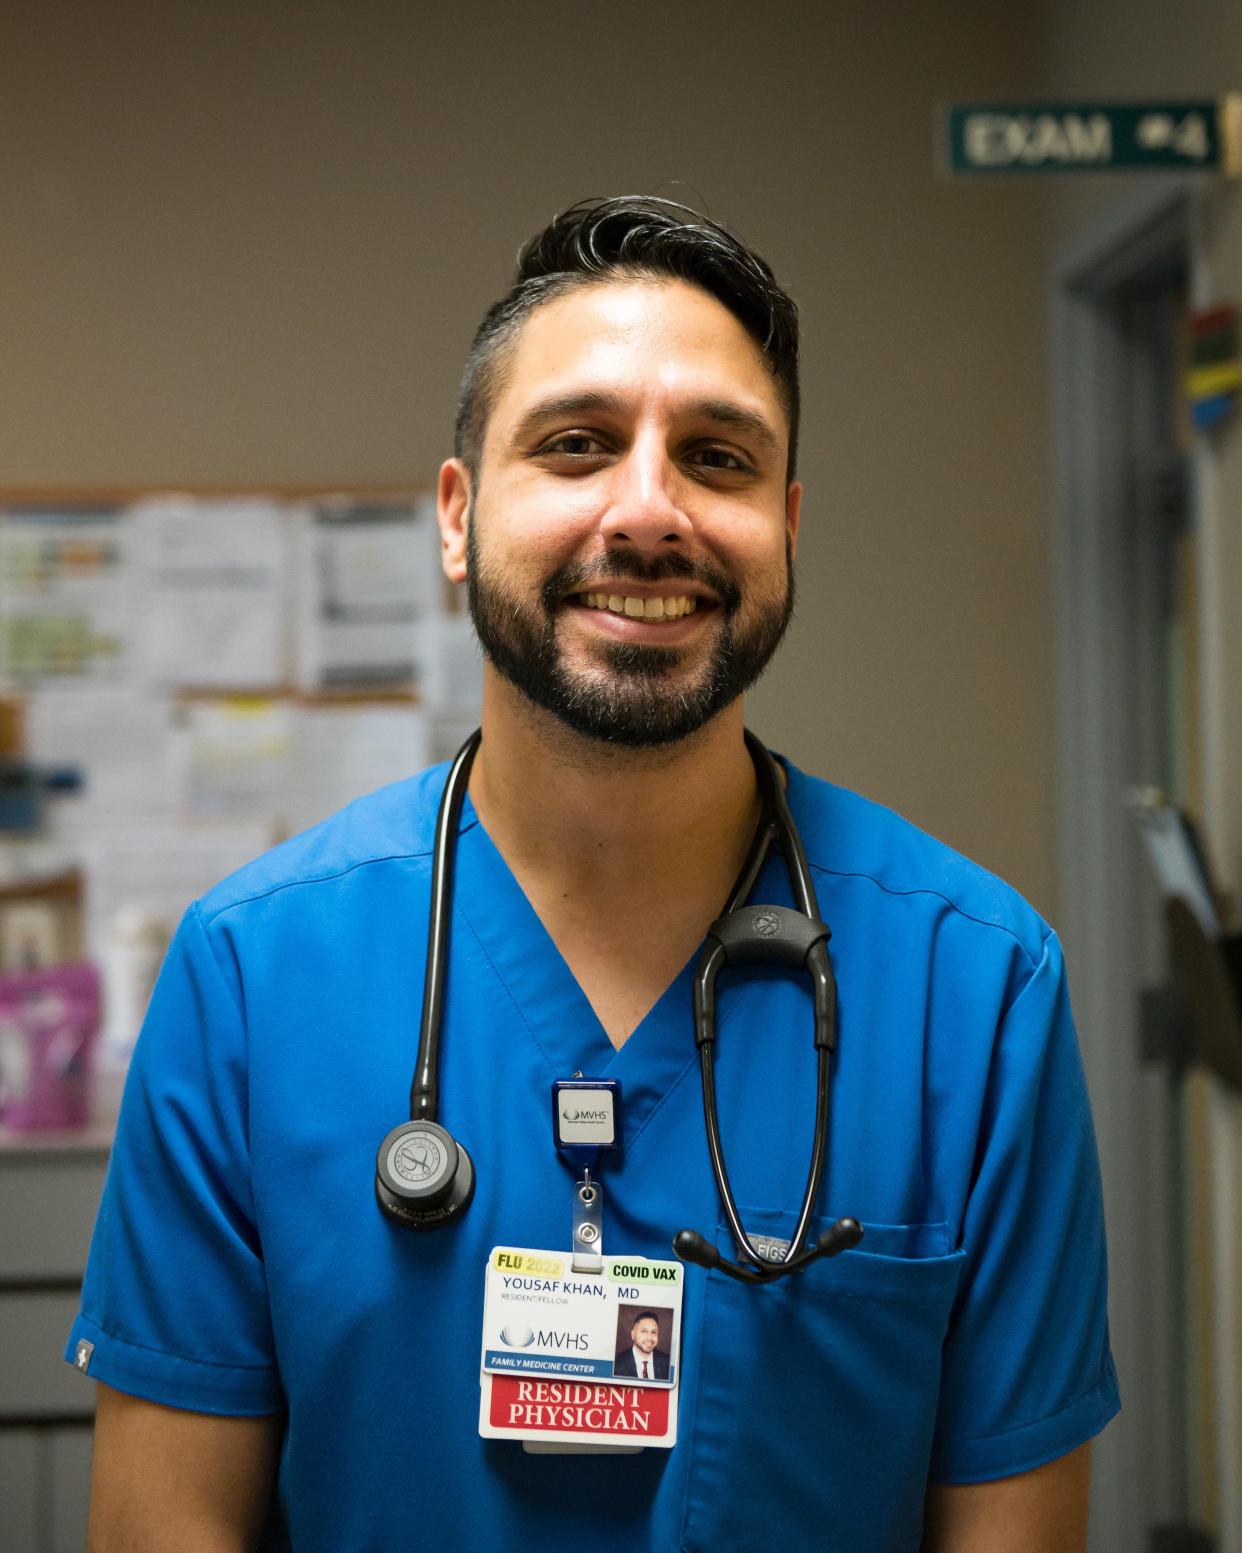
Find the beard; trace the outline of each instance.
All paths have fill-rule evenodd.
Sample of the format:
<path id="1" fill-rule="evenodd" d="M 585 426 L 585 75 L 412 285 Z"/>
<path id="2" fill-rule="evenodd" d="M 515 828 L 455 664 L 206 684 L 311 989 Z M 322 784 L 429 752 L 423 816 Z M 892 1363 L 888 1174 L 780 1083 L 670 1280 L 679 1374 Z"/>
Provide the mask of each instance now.
<path id="1" fill-rule="evenodd" d="M 484 654 L 496 670 L 535 705 L 550 712 L 577 734 L 621 747 L 640 748 L 671 744 L 696 732 L 759 679 L 785 633 L 794 609 L 793 559 L 787 542 L 784 587 L 781 597 L 761 602 L 748 621 L 741 618 L 743 599 L 739 587 L 718 570 L 677 553 L 649 561 L 622 546 L 609 550 L 604 566 L 565 565 L 547 577 L 536 602 L 529 602 L 507 586 L 481 553 L 472 522 L 467 535 L 467 592 L 470 614 Z M 710 589 L 721 617 L 710 653 L 700 672 L 689 682 L 676 674 L 685 652 L 682 648 L 611 641 L 599 643 L 594 665 L 577 670 L 568 665 L 557 637 L 558 617 L 568 595 L 587 591 L 602 570 L 612 583 L 625 579 L 648 583 L 677 579 L 697 582 Z"/>

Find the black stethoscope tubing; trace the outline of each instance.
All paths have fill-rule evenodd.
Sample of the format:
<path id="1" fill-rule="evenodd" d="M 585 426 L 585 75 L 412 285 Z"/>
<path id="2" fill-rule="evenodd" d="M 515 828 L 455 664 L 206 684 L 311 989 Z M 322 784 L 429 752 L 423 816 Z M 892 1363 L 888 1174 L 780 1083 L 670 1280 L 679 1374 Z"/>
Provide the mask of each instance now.
<path id="1" fill-rule="evenodd" d="M 434 837 L 431 898 L 427 937 L 423 1003 L 420 1021 L 420 1039 L 410 1098 L 410 1118 L 435 1120 L 438 1106 L 438 1061 L 443 1009 L 443 999 L 458 824 L 472 764 L 483 735 L 478 728 L 462 746 L 452 761 L 439 806 Z"/>
<path id="2" fill-rule="evenodd" d="M 763 744 L 747 730 L 745 737 L 760 784 L 762 815 L 749 854 L 725 908 L 726 916 L 743 907 L 774 842 L 779 843 L 799 912 L 813 921 L 820 921 L 817 895 L 800 837 L 790 811 L 774 759 Z M 813 1143 L 807 1182 L 794 1236 L 784 1261 L 791 1261 L 803 1252 L 826 1163 L 830 1096 L 830 1060 L 836 1037 L 836 1005 L 835 982 L 826 950 L 810 970 L 816 982 L 817 1028 L 817 1079 Z M 743 1227 L 728 1177 L 720 1135 L 714 1083 L 714 1038 L 701 1039 L 706 979 L 718 968 L 725 952 L 712 940 L 704 954 L 695 987 L 696 1025 L 709 1151 L 722 1202 L 737 1249 L 768 1276 L 773 1276 L 770 1262 L 759 1254 Z M 826 1026 L 826 1040 L 818 1040 L 818 1025 Z"/>
<path id="3" fill-rule="evenodd" d="M 854 1219 L 838 1219 L 810 1248 L 806 1245 L 825 1170 L 829 1129 L 831 1055 L 836 1043 L 836 987 L 827 947 L 829 928 L 820 920 L 817 896 L 805 851 L 786 798 L 779 766 L 761 741 L 748 731 L 744 734 L 760 788 L 761 816 L 749 851 L 722 916 L 710 926 L 694 985 L 694 1013 L 709 1154 L 725 1216 L 741 1262 L 728 1261 L 708 1239 L 690 1230 L 678 1232 L 673 1249 L 684 1258 L 722 1271 L 745 1282 L 771 1282 L 803 1267 L 819 1256 L 836 1254 L 861 1240 L 862 1230 Z M 807 1181 L 793 1237 L 782 1257 L 763 1256 L 745 1230 L 728 1175 L 719 1127 L 714 1070 L 716 976 L 726 963 L 766 963 L 803 966 L 812 978 L 817 1062 L 815 1122 Z M 774 842 L 780 845 L 797 911 L 764 906 L 744 907 Z"/>

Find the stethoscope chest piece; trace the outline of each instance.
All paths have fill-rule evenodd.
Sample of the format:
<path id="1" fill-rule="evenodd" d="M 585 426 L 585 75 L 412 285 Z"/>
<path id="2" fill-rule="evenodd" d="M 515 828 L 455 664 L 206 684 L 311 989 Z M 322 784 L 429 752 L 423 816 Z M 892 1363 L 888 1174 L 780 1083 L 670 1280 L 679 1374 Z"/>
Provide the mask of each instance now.
<path id="1" fill-rule="evenodd" d="M 378 1151 L 375 1188 L 378 1201 L 385 1213 L 406 1227 L 429 1229 L 438 1228 L 467 1207 L 475 1187 L 474 1166 L 466 1150 L 441 1126 L 429 1120 L 416 1119 L 398 1125 L 385 1138 Z"/>

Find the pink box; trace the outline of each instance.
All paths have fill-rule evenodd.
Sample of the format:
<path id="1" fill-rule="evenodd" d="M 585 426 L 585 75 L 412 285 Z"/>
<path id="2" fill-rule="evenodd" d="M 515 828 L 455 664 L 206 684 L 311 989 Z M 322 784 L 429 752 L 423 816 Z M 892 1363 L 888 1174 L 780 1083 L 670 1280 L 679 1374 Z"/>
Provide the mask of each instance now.
<path id="1" fill-rule="evenodd" d="M 89 1118 L 89 1086 L 92 1052 L 101 1017 L 100 979 L 95 967 L 86 963 L 72 963 L 49 968 L 0 976 L 0 1124 L 21 1131 L 85 1127 Z"/>

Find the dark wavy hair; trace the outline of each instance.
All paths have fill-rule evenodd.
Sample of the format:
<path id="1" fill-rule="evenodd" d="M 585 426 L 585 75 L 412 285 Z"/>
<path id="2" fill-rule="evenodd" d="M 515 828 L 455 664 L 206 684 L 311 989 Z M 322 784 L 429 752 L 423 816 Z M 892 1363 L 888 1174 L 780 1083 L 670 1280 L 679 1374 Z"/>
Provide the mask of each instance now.
<path id="1" fill-rule="evenodd" d="M 655 197 L 624 196 L 580 201 L 558 215 L 520 249 L 512 289 L 487 311 L 474 337 L 464 373 L 455 420 L 454 451 L 476 481 L 486 428 L 518 330 L 530 313 L 540 305 L 571 290 L 616 279 L 673 278 L 694 284 L 718 300 L 737 318 L 760 349 L 770 369 L 789 422 L 788 481 L 794 479 L 800 406 L 798 371 L 798 320 L 796 303 L 777 283 L 767 263 L 722 226 L 684 205 Z"/>

